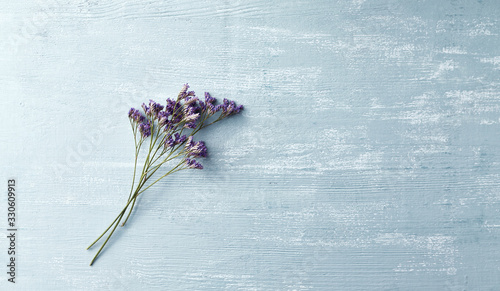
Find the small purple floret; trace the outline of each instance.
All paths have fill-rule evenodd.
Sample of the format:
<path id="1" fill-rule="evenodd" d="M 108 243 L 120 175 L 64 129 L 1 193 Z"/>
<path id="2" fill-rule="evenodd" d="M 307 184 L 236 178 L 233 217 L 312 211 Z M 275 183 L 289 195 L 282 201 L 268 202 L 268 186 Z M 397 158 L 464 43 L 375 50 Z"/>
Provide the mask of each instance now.
<path id="1" fill-rule="evenodd" d="M 163 110 L 164 106 L 152 100 L 150 100 L 149 105 L 149 114 L 147 115 L 150 115 L 154 117 L 157 117 L 159 112 L 162 110 Z"/>
<path id="2" fill-rule="evenodd" d="M 184 126 L 184 128 L 188 128 L 192 129 L 196 128 L 197 124 L 196 126 L 196 122 L 188 122 L 190 123 L 186 123 Z"/>
<path id="3" fill-rule="evenodd" d="M 144 121 L 144 115 L 143 117 L 139 110 L 132 108 L 129 111 L 129 117 L 132 121 L 136 123 L 140 123 Z"/>
<path id="4" fill-rule="evenodd" d="M 186 141 L 187 138 L 186 135 L 182 135 L 182 137 L 179 133 L 175 133 L 175 135 L 173 136 L 171 135 L 166 139 L 165 143 L 165 147 L 173 147 L 177 145 L 181 144 Z"/>
<path id="5" fill-rule="evenodd" d="M 181 90 L 178 96 L 178 99 L 176 100 L 181 100 L 188 96 L 187 90 L 189 89 L 189 85 L 186 83 Z"/>
<path id="6" fill-rule="evenodd" d="M 194 159 L 185 158 L 185 164 L 188 168 L 197 169 L 203 169 L 203 166 Z"/>
<path id="7" fill-rule="evenodd" d="M 146 120 L 146 121 L 142 123 L 139 125 L 139 129 L 141 133 L 142 137 L 146 138 L 150 136 L 151 134 L 151 129 L 149 120 Z"/>
<path id="8" fill-rule="evenodd" d="M 207 149 L 204 142 L 202 141 L 194 142 L 191 135 L 188 137 L 185 147 L 186 155 L 190 157 L 206 157 L 207 155 Z"/>
<path id="9" fill-rule="evenodd" d="M 215 103 L 216 99 L 211 96 L 208 92 L 205 92 L 205 103 L 211 103 L 211 104 Z"/>

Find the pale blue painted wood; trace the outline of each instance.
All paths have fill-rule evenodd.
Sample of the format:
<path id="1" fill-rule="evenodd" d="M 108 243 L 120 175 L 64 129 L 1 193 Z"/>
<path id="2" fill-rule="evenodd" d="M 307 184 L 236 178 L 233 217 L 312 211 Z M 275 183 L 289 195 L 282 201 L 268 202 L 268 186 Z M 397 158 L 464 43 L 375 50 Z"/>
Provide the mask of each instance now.
<path id="1" fill-rule="evenodd" d="M 157 1 L 76 1 L 44 0 L 19 3 L 4 1 L 0 7 L 0 82 L 2 90 L 1 178 L 18 178 L 18 281 L 14 289 L 2 274 L 1 290 L 483 290 L 500 289 L 499 133 L 500 9 L 499 1 Z M 231 98 L 245 105 L 245 113 L 211 129 L 203 136 L 211 153 L 203 171 L 179 173 L 147 192 L 141 199 L 128 227 L 120 229 L 94 267 L 87 266 L 96 250 L 85 251 L 86 246 L 104 230 L 120 210 L 127 197 L 133 164 L 133 143 L 126 115 L 128 109 L 152 98 L 159 100 L 174 96 L 187 81 L 198 94 L 208 90 L 217 98 Z M 0 240 L 0 264 L 7 262 L 7 240 Z M 6 217 L 6 195 L 2 195 L 0 211 Z M 2 218 L 1 233 L 7 235 Z"/>

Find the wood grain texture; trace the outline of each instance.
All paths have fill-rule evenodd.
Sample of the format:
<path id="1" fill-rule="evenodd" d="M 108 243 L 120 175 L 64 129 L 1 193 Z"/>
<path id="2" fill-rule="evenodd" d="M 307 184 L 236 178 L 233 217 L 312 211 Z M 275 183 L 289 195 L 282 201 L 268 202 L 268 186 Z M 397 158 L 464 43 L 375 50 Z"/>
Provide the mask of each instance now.
<path id="1" fill-rule="evenodd" d="M 456 290 L 498 290 L 500 286 L 500 87 L 500 3 L 494 0 L 418 1 L 364 0 L 342 1 L 137 1 L 77 1 L 45 0 L 2 3 L 0 7 L 0 76 L 2 112 L 0 155 L 0 176 L 18 178 L 19 253 L 18 282 L 14 288 L 3 278 L 0 283 L 1 290 Z M 210 152 L 203 171 L 179 173 L 150 189 L 140 200 L 128 226 L 119 230 L 93 268 L 87 266 L 96 251 L 84 251 L 121 209 L 129 191 L 133 165 L 133 141 L 126 115 L 129 108 L 151 99 L 162 100 L 175 95 L 187 81 L 198 94 L 208 90 L 216 98 L 227 97 L 245 105 L 244 113 L 208 130 L 203 136 Z M 0 239 L 0 263 L 7 262 L 7 240 Z M 7 207 L 0 206 L 3 218 Z M 2 222 L 0 234 L 6 235 Z"/>

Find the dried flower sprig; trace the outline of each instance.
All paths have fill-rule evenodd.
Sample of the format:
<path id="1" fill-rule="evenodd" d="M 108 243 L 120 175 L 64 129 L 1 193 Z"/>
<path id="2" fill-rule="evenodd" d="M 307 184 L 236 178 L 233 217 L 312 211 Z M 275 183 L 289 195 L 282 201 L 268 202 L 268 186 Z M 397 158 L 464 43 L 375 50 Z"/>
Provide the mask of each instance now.
<path id="1" fill-rule="evenodd" d="M 164 106 L 152 100 L 147 104 L 142 104 L 143 112 L 134 108 L 129 109 L 128 115 L 134 136 L 135 148 L 135 158 L 132 184 L 126 205 L 110 225 L 87 249 L 89 249 L 110 231 L 107 237 L 90 264 L 92 265 L 103 249 L 115 231 L 118 225 L 124 226 L 131 214 L 139 195 L 167 176 L 179 171 L 189 169 L 203 169 L 203 166 L 195 159 L 207 156 L 207 149 L 203 141 L 194 141 L 194 135 L 204 128 L 222 120 L 229 116 L 239 113 L 243 109 L 242 105 L 237 106 L 234 101 L 224 99 L 221 104 L 216 105 L 216 100 L 206 91 L 204 101 L 199 100 L 193 91 L 188 91 L 189 85 L 185 83 L 176 100 L 168 98 Z M 141 150 L 144 146 L 147 140 L 149 140 L 148 150 L 141 173 L 136 184 L 138 158 Z M 173 167 L 155 180 L 149 181 L 161 167 L 174 160 Z"/>

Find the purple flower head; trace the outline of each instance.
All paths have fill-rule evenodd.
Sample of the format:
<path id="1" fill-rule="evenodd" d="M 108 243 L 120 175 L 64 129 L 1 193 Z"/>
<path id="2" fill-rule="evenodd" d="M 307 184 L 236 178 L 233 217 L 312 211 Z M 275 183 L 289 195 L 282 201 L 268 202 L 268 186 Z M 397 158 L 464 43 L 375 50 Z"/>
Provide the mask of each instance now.
<path id="1" fill-rule="evenodd" d="M 178 101 L 183 99 L 187 97 L 188 95 L 187 90 L 189 89 L 189 85 L 186 83 L 181 90 L 178 95 L 177 101 L 178 99 Z"/>
<path id="2" fill-rule="evenodd" d="M 182 121 L 184 117 L 183 114 L 182 110 L 179 109 L 181 108 L 176 108 L 173 115 L 171 120 L 173 124 L 176 124 Z"/>
<path id="3" fill-rule="evenodd" d="M 185 142 L 187 139 L 186 135 L 179 136 L 181 135 L 177 133 L 175 136 L 176 136 L 176 142 L 177 144 L 181 144 Z"/>
<path id="4" fill-rule="evenodd" d="M 236 107 L 233 111 L 235 113 L 239 113 L 242 109 L 243 111 L 244 106 L 243 108 L 243 105 L 240 105 Z"/>
<path id="5" fill-rule="evenodd" d="M 190 96 L 186 98 L 184 104 L 184 106 L 189 106 L 194 103 L 195 103 L 199 100 L 198 97 L 192 97 Z"/>
<path id="6" fill-rule="evenodd" d="M 167 105 L 166 109 L 165 109 L 168 114 L 171 115 L 171 121 L 174 125 L 182 121 L 183 117 L 183 107 L 180 102 L 176 102 L 170 99 L 167 99 Z"/>
<path id="7" fill-rule="evenodd" d="M 183 108 L 183 112 L 184 116 L 188 116 L 194 114 L 196 110 L 197 109 L 193 106 L 191 106 L 187 105 L 189 106 L 184 106 Z"/>
<path id="8" fill-rule="evenodd" d="M 169 119 L 165 124 L 164 131 L 168 131 L 174 129 L 175 127 L 175 126 Z"/>
<path id="9" fill-rule="evenodd" d="M 136 114 L 134 114 L 134 117 L 137 123 L 139 123 L 144 122 L 145 118 L 137 109 Z"/>
<path id="10" fill-rule="evenodd" d="M 174 136 L 170 135 L 165 142 L 165 147 L 173 147 L 182 143 L 186 141 L 187 138 L 186 135 L 182 135 L 182 136 L 178 133 L 177 132 Z"/>
<path id="11" fill-rule="evenodd" d="M 209 113 L 214 114 L 216 111 L 216 109 L 214 105 L 210 103 L 206 103 L 206 107 Z"/>
<path id="12" fill-rule="evenodd" d="M 183 110 L 184 111 L 184 115 L 187 116 L 197 113 L 202 113 L 203 110 L 205 105 L 204 104 L 204 103 L 199 100 L 198 97 L 189 97 L 185 99 Z"/>
<path id="13" fill-rule="evenodd" d="M 165 108 L 165 111 L 169 116 L 173 114 L 174 112 L 175 107 L 176 103 L 175 101 L 169 98 L 165 101 L 167 101 L 167 104 Z"/>
<path id="14" fill-rule="evenodd" d="M 189 115 L 186 114 L 182 120 L 182 121 L 187 123 L 196 122 L 197 118 L 198 119 L 200 115 L 199 113 L 192 113 Z"/>
<path id="15" fill-rule="evenodd" d="M 171 137 L 173 136 L 169 136 L 166 140 L 165 143 L 165 147 L 167 148 L 175 146 L 175 140 Z"/>
<path id="16" fill-rule="evenodd" d="M 140 123 L 144 121 L 144 115 L 143 117 L 139 110 L 132 108 L 129 111 L 129 117 L 133 122 Z"/>
<path id="17" fill-rule="evenodd" d="M 189 128 L 192 129 L 196 128 L 197 124 L 196 126 L 196 122 L 188 122 L 190 123 L 185 123 L 183 127 L 185 128 Z"/>
<path id="18" fill-rule="evenodd" d="M 143 109 L 145 114 L 148 115 L 150 114 L 150 108 L 144 103 L 143 102 L 142 107 Z"/>
<path id="19" fill-rule="evenodd" d="M 149 105 L 149 114 L 152 116 L 157 117 L 159 112 L 162 110 L 163 110 L 164 106 L 163 106 L 159 103 L 154 102 L 156 101 L 150 100 Z"/>
<path id="20" fill-rule="evenodd" d="M 211 96 L 208 92 L 205 92 L 205 103 L 211 103 L 211 104 L 215 103 L 216 99 Z"/>
<path id="21" fill-rule="evenodd" d="M 199 101 L 199 108 L 200 112 L 202 112 L 206 110 L 206 106 L 205 102 L 201 101 Z"/>
<path id="22" fill-rule="evenodd" d="M 167 124 L 169 120 L 168 119 L 168 115 L 165 111 L 161 111 L 157 114 L 159 126 L 163 126 Z"/>
<path id="23" fill-rule="evenodd" d="M 234 101 L 230 101 L 230 105 L 229 103 L 227 110 L 229 114 L 231 114 L 235 113 L 236 107 L 236 105 Z"/>
<path id="24" fill-rule="evenodd" d="M 150 136 L 151 134 L 151 129 L 149 120 L 146 120 L 146 121 L 142 123 L 139 125 L 139 129 L 141 133 L 142 137 L 146 138 Z"/>
<path id="25" fill-rule="evenodd" d="M 183 115 L 182 117 L 182 113 L 178 113 L 180 114 L 174 114 L 176 115 L 172 116 L 172 120 L 170 121 L 174 124 L 177 124 L 182 121 Z"/>
<path id="26" fill-rule="evenodd" d="M 187 168 L 198 169 L 203 169 L 203 166 L 194 159 L 185 158 L 185 164 Z"/>
<path id="27" fill-rule="evenodd" d="M 191 157 L 206 157 L 207 155 L 207 149 L 204 142 L 202 141 L 194 142 L 192 136 L 188 136 L 190 137 L 188 138 L 185 146 L 186 156 Z"/>
<path id="28" fill-rule="evenodd" d="M 220 112 L 219 111 L 224 109 L 225 108 L 224 105 L 220 104 L 222 105 L 217 105 L 214 107 L 214 111 L 216 112 Z"/>
<path id="29" fill-rule="evenodd" d="M 241 105 L 237 106 L 234 101 L 229 100 L 224 98 L 223 103 L 222 105 L 219 105 L 221 110 L 222 108 L 223 115 L 227 116 L 239 113 L 243 108 L 243 106 Z"/>

